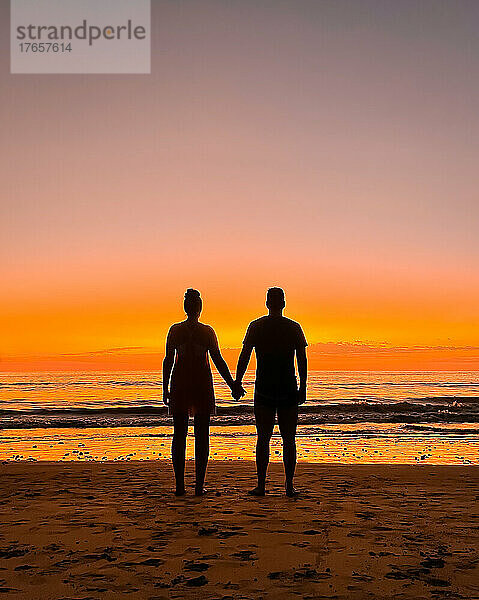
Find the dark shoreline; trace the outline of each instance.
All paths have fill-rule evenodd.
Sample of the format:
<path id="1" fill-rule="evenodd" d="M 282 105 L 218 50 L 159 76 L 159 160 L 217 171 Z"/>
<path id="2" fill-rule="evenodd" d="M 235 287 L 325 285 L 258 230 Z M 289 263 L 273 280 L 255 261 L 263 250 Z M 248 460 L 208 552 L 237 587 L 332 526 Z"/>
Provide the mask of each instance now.
<path id="1" fill-rule="evenodd" d="M 166 415 L 161 416 L 148 413 L 136 415 L 122 415 L 107 413 L 92 415 L 75 415 L 66 416 L 53 412 L 48 415 L 25 415 L 21 417 L 0 417 L 0 430 L 23 429 L 94 428 L 139 427 L 146 428 L 172 426 L 172 418 Z M 297 423 L 302 426 L 355 425 L 367 424 L 388 425 L 403 425 L 412 431 L 417 430 L 424 434 L 431 433 L 456 433 L 474 435 L 478 435 L 479 429 L 461 429 L 457 427 L 453 429 L 440 429 L 431 427 L 437 424 L 449 425 L 474 424 L 479 423 L 479 416 L 475 414 L 462 414 L 454 415 L 434 412 L 426 415 L 406 415 L 402 414 L 382 415 L 379 419 L 377 414 L 349 415 L 336 416 L 300 415 Z M 254 418 L 253 414 L 231 417 L 213 416 L 211 420 L 211 427 L 225 427 L 254 426 Z"/>

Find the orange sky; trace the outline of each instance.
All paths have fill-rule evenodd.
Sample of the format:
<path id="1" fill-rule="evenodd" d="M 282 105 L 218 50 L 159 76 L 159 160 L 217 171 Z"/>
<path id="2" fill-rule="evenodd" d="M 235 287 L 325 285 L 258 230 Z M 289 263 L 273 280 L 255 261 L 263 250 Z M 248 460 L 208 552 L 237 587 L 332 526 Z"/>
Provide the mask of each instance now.
<path id="1" fill-rule="evenodd" d="M 161 352 L 169 324 L 182 318 L 181 301 L 186 286 L 199 288 L 205 299 L 204 321 L 214 325 L 223 347 L 238 348 L 249 320 L 263 314 L 265 289 L 280 284 L 287 292 L 287 315 L 301 322 L 310 343 L 361 341 L 392 346 L 479 347 L 479 214 L 477 169 L 479 88 L 477 20 L 479 9 L 475 3 L 315 2 L 305 1 L 251 3 L 201 0 L 197 3 L 152 2 L 152 74 L 131 76 L 8 75 L 8 2 L 0 2 L 2 170 L 0 245 L 2 292 L 0 296 L 0 368 L 52 365 L 45 357 L 134 346 Z M 356 359 L 350 353 L 321 362 L 342 368 L 357 364 L 389 368 L 380 355 Z M 441 364 L 458 367 L 457 350 L 433 350 L 443 356 Z M 410 358 L 394 359 L 402 368 L 427 364 L 414 350 Z M 116 354 L 111 364 L 124 364 Z"/>

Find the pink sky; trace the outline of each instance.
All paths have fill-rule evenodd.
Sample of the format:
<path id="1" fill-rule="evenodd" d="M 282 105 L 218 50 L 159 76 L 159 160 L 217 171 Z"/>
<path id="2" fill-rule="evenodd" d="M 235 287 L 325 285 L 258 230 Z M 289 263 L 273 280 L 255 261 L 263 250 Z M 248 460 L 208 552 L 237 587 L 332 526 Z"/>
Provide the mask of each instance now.
<path id="1" fill-rule="evenodd" d="M 214 324 L 226 346 L 239 347 L 247 321 L 263 312 L 264 292 L 269 285 L 285 286 L 290 317 L 301 320 L 312 342 L 367 340 L 378 342 L 466 345 L 479 342 L 479 241 L 478 162 L 479 50 L 477 2 L 302 1 L 234 2 L 152 2 L 152 75 L 9 75 L 8 2 L 0 1 L 2 173 L 0 239 L 2 290 L 0 323 L 3 353 L 91 351 L 116 346 L 162 346 L 169 322 L 182 318 L 181 299 L 185 286 L 198 287 L 205 297 L 205 320 Z"/>

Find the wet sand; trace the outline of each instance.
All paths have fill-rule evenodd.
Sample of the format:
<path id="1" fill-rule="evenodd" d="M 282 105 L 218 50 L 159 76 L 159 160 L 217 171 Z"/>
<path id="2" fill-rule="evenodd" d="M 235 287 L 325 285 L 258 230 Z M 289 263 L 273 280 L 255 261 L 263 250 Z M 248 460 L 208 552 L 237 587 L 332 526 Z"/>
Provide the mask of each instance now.
<path id="1" fill-rule="evenodd" d="M 299 426 L 297 438 L 298 461 L 311 463 L 360 464 L 378 464 L 479 465 L 479 432 L 476 424 L 446 425 L 420 425 L 364 423 L 358 424 L 326 425 L 319 427 Z M 140 427 L 17 429 L 0 430 L 0 460 L 61 461 L 124 461 L 169 459 L 171 451 L 172 425 L 156 427 Z M 214 426 L 210 427 L 210 457 L 219 461 L 242 460 L 255 460 L 256 428 L 252 426 Z M 282 462 L 282 441 L 276 424 L 271 443 L 271 462 Z M 191 426 L 187 441 L 187 457 L 194 457 L 194 435 Z"/>
<path id="2" fill-rule="evenodd" d="M 171 493 L 172 477 L 169 463 L 161 461 L 50 463 L 7 462 L 0 465 L 2 481 L 0 492 L 0 598 L 74 600 L 125 598 L 155 600 L 174 598 L 251 599 L 328 598 L 347 599 L 382 599 L 479 598 L 479 466 L 332 465 L 300 463 L 296 483 L 302 494 L 295 500 L 283 496 L 283 477 L 281 464 L 271 464 L 269 494 L 264 498 L 251 498 L 245 494 L 254 482 L 254 464 L 247 461 L 211 462 L 208 473 L 209 495 L 199 499 L 192 496 L 192 464 L 188 463 L 188 496 L 177 499 Z"/>

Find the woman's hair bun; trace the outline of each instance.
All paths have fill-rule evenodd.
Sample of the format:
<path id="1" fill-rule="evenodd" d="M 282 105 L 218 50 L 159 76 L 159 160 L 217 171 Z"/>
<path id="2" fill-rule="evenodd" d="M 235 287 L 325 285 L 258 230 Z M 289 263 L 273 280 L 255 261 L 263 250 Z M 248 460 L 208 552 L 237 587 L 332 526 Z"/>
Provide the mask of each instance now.
<path id="1" fill-rule="evenodd" d="M 201 312 L 202 306 L 202 300 L 199 291 L 195 289 L 189 288 L 186 292 L 184 298 L 184 308 L 185 312 L 189 315 L 197 315 Z"/>
<path id="2" fill-rule="evenodd" d="M 185 299 L 192 300 L 201 298 L 200 293 L 198 290 L 192 288 L 188 288 L 185 293 Z"/>

